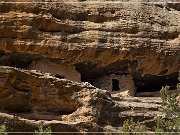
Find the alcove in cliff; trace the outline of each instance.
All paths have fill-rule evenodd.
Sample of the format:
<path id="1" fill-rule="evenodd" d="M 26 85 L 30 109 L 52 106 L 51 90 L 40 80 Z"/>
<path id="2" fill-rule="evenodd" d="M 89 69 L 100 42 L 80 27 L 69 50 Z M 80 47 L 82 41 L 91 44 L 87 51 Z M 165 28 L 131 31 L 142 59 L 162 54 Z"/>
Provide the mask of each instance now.
<path id="1" fill-rule="evenodd" d="M 176 73 L 174 74 L 161 76 L 157 76 L 153 75 L 155 76 L 150 75 L 143 77 L 139 78 L 135 78 L 135 80 L 134 78 L 135 84 L 137 88 L 135 96 L 142 96 L 146 97 L 155 96 L 159 96 L 159 91 L 161 90 L 162 86 L 170 86 L 170 90 L 176 90 L 176 86 L 178 82 L 178 74 Z"/>

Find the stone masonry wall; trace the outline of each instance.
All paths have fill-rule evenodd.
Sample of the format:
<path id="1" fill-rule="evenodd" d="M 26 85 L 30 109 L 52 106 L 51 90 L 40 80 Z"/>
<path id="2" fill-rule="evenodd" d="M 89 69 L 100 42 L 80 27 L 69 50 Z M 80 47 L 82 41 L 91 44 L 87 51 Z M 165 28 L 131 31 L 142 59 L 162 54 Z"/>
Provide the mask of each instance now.
<path id="1" fill-rule="evenodd" d="M 37 61 L 32 63 L 29 67 L 30 70 L 39 70 L 44 73 L 49 73 L 53 76 L 59 75 L 64 76 L 64 79 L 66 79 L 77 82 L 81 82 L 81 77 L 80 73 L 76 71 L 74 66 L 67 65 L 63 64 L 57 64 L 49 61 L 41 60 L 42 61 Z"/>
<path id="2" fill-rule="evenodd" d="M 93 85 L 101 89 L 104 89 L 110 91 L 112 93 L 120 93 L 120 95 L 125 96 L 134 96 L 136 88 L 135 87 L 133 79 L 131 75 L 120 75 L 110 74 L 112 75 L 104 76 L 102 77 L 97 79 L 94 83 Z M 120 90 L 118 91 L 112 91 L 112 79 L 117 79 L 119 82 L 119 86 Z"/>

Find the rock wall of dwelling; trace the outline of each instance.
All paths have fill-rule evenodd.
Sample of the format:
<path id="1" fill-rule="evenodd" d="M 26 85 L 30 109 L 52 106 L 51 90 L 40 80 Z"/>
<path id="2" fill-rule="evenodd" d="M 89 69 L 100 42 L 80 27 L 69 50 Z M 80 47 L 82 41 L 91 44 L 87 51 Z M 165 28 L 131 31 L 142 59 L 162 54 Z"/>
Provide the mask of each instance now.
<path id="1" fill-rule="evenodd" d="M 53 76 L 55 76 L 59 78 L 62 78 L 77 82 L 81 82 L 81 76 L 79 72 L 77 71 L 76 70 L 74 66 L 67 65 L 63 64 L 59 64 L 46 60 L 39 60 L 41 61 L 36 61 L 32 62 L 32 63 L 29 67 L 28 69 L 31 70 L 38 70 L 42 72 L 43 73 L 49 73 Z"/>
<path id="2" fill-rule="evenodd" d="M 101 89 L 104 89 L 109 91 L 114 94 L 117 93 L 118 93 L 123 96 L 134 96 L 135 94 L 136 88 L 134 84 L 133 77 L 130 75 L 118 75 L 112 74 L 110 75 L 101 77 L 96 80 L 95 81 L 93 84 L 95 86 Z M 111 80 L 115 79 L 118 80 L 119 84 L 119 91 L 113 91 L 112 89 L 113 81 Z"/>

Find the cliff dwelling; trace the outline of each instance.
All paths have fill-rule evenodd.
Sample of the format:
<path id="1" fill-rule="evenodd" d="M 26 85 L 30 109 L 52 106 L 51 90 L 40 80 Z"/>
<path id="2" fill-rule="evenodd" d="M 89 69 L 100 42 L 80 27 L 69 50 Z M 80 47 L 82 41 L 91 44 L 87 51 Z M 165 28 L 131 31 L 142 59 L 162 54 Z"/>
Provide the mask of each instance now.
<path id="1" fill-rule="evenodd" d="M 122 96 L 134 96 L 136 92 L 136 87 L 134 83 L 133 76 L 124 74 L 111 74 L 107 75 L 104 75 L 100 77 L 96 77 L 93 82 L 90 80 L 85 80 L 90 83 L 94 86 L 101 89 L 108 90 L 110 93 L 115 94 L 117 93 Z M 34 61 L 29 65 L 28 69 L 31 70 L 37 70 L 43 73 L 50 73 L 51 75 L 60 79 L 66 79 L 77 82 L 81 82 L 85 81 L 81 79 L 81 74 L 76 70 L 75 66 L 65 65 L 67 64 L 61 64 L 53 62 L 46 60 L 40 60 L 38 61 Z"/>
<path id="2" fill-rule="evenodd" d="M 94 81 L 93 85 L 101 89 L 107 90 L 111 92 L 112 94 L 119 93 L 121 94 L 119 95 L 126 96 L 134 96 L 136 88 L 134 84 L 133 77 L 131 75 L 127 75 L 123 74 L 122 75 L 110 74 L 111 75 L 106 75 L 98 78 Z"/>
<path id="3" fill-rule="evenodd" d="M 70 65 L 59 63 L 61 62 L 56 62 L 46 59 L 41 59 L 37 57 L 27 55 L 13 54 L 7 54 L 3 52 L 2 53 L 1 60 L 1 64 L 4 65 L 11 66 L 24 69 L 33 70 L 37 70 L 43 73 L 48 73 L 55 77 L 59 78 L 60 79 L 66 79 L 77 82 L 88 82 L 94 86 L 101 89 L 106 90 L 107 90 L 112 94 L 117 94 L 120 96 L 133 96 L 150 97 L 159 96 L 159 92 L 162 87 L 166 85 L 170 86 L 171 91 L 176 89 L 176 85 L 178 82 L 178 73 L 176 73 L 169 75 L 147 75 L 143 77 L 137 75 L 133 75 L 124 73 L 128 71 L 121 71 L 121 69 L 126 69 L 126 63 L 119 63 L 121 64 L 114 63 L 116 64 L 107 68 L 109 69 L 98 69 L 95 65 L 87 64 Z"/>
<path id="4" fill-rule="evenodd" d="M 77 82 L 88 82 L 92 84 L 92 85 L 96 87 L 104 90 L 108 90 L 111 94 L 117 94 L 120 96 L 131 96 L 140 97 L 138 96 L 145 97 L 156 97 L 160 96 L 159 91 L 161 90 L 162 86 L 169 85 L 171 90 L 175 90 L 176 89 L 176 85 L 178 82 L 178 74 L 176 73 L 171 75 L 165 76 L 160 76 L 162 75 L 156 76 L 151 76 L 139 77 L 128 74 L 106 74 L 99 76 L 95 76 L 96 72 L 90 71 L 89 70 L 90 74 L 94 77 L 91 79 L 87 77 L 91 77 L 88 73 L 85 75 L 74 66 L 73 66 L 51 62 L 46 60 L 41 60 L 39 61 L 35 61 L 30 64 L 28 68 L 28 69 L 33 70 L 38 70 L 44 73 L 50 73 L 51 75 L 60 79 L 66 79 Z M 87 72 L 87 68 L 82 71 Z"/>
<path id="5" fill-rule="evenodd" d="M 62 64 L 60 64 L 46 60 L 39 60 L 41 61 L 36 61 L 32 62 L 28 68 L 30 70 L 38 70 L 44 73 L 50 73 L 51 75 L 60 79 L 66 79 L 77 82 L 81 82 L 81 77 L 80 73 L 76 71 L 75 67 L 73 66 Z"/>
<path id="6" fill-rule="evenodd" d="M 155 131 L 165 131 L 175 130 L 179 131 L 179 126 L 170 124 L 180 119 L 179 114 L 180 103 L 178 98 L 178 103 L 172 97 L 167 95 L 166 101 L 170 103 L 165 105 L 159 94 L 162 86 L 170 86 L 170 93 L 180 91 L 176 86 L 180 84 L 178 80 L 178 75 L 180 68 L 180 0 L 70 0 L 0 0 L 0 120 L 1 118 L 0 127 L 3 131 L 7 130 L 7 134 L 15 132 L 15 134 L 26 132 L 33 134 L 40 134 L 39 129 L 45 131 L 53 131 L 46 134 L 62 133 L 73 134 L 86 134 L 90 133 L 97 134 L 119 134 L 126 130 L 133 132 L 136 131 L 142 131 L 148 134 L 156 134 Z M 122 130 L 128 125 L 134 128 Z M 173 100 L 177 107 L 179 108 L 174 107 Z M 178 118 L 171 121 L 171 118 Z M 40 123 L 44 123 L 41 127 Z"/>

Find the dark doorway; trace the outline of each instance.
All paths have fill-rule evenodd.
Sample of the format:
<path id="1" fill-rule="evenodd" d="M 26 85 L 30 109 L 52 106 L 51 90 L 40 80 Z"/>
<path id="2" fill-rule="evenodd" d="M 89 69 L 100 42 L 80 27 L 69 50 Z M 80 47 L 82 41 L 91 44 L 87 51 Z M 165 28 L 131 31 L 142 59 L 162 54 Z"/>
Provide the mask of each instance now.
<path id="1" fill-rule="evenodd" d="M 119 91 L 120 90 L 119 85 L 119 81 L 116 79 L 112 79 L 112 91 Z"/>
<path id="2" fill-rule="evenodd" d="M 64 75 L 56 74 L 55 77 L 60 79 L 64 79 L 66 77 Z"/>

